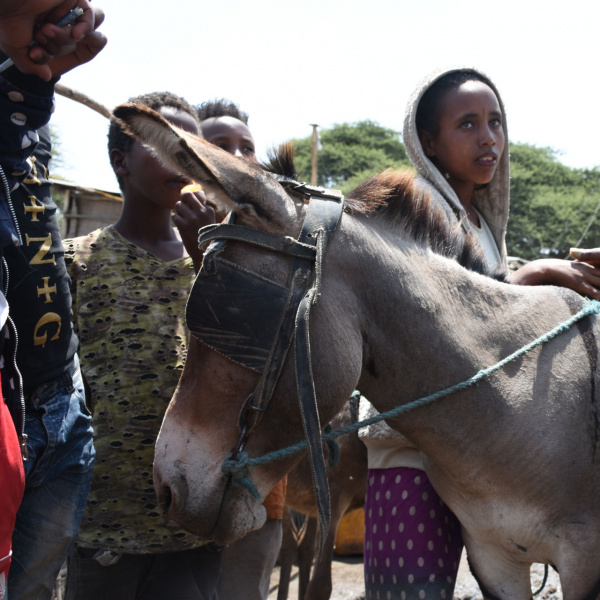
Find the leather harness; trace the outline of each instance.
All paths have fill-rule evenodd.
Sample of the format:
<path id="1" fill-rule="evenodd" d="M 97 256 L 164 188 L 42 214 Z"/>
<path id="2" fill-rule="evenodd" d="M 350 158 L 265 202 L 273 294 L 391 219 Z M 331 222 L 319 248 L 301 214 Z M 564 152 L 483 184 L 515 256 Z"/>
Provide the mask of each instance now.
<path id="1" fill-rule="evenodd" d="M 235 224 L 235 214 L 231 213 L 225 223 L 206 226 L 199 231 L 199 246 L 212 242 L 205 252 L 202 267 L 190 294 L 186 310 L 186 320 L 191 333 L 204 344 L 232 361 L 260 373 L 259 383 L 243 403 L 238 420 L 240 436 L 227 461 L 239 460 L 250 436 L 266 411 L 293 340 L 295 344 L 297 390 L 305 436 L 308 446 L 322 542 L 326 539 L 330 521 L 329 487 L 322 447 L 321 430 L 312 371 L 309 332 L 310 310 L 320 295 L 322 259 L 342 214 L 344 197 L 339 193 L 285 179 L 279 182 L 291 193 L 310 198 L 302 230 L 297 240 L 288 236 L 280 236 Z M 293 257 L 287 288 L 219 256 L 228 240 L 235 240 L 269 249 Z"/>

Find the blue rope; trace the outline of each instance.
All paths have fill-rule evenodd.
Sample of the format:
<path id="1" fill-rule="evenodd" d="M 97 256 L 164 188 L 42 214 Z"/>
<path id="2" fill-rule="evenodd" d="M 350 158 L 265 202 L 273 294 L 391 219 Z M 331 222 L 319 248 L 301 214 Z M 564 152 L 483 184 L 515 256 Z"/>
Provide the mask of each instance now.
<path id="1" fill-rule="evenodd" d="M 260 495 L 255 485 L 249 477 L 248 472 L 248 467 L 250 460 L 246 452 L 239 452 L 234 460 L 231 453 L 227 456 L 222 466 L 222 471 L 227 474 L 231 474 L 233 483 L 239 486 L 247 489 L 256 500 L 260 500 Z"/>
<path id="2" fill-rule="evenodd" d="M 424 406 L 454 393 L 476 385 L 500 369 L 534 349 L 546 343 L 561 333 L 565 332 L 575 323 L 590 315 L 597 315 L 600 311 L 600 301 L 592 300 L 587 302 L 583 309 L 569 319 L 508 356 L 489 368 L 481 370 L 471 378 L 442 390 L 362 421 L 350 425 L 322 435 L 322 440 L 327 443 L 343 435 L 355 432 L 362 428 L 379 422 L 386 419 L 393 418 L 419 407 Z M 235 484 L 246 488 L 258 500 L 259 496 L 255 486 L 249 477 L 248 467 L 264 465 L 275 460 L 290 458 L 305 449 L 307 445 L 305 440 L 292 446 L 268 453 L 262 456 L 250 459 L 246 452 L 238 453 L 239 460 L 231 460 L 231 454 L 227 458 L 222 467 L 223 473 L 231 475 Z M 360 396 L 360 392 L 356 391 L 351 396 Z"/>
<path id="3" fill-rule="evenodd" d="M 339 463 L 340 457 L 340 452 L 339 447 L 337 443 L 334 439 L 331 439 L 326 441 L 329 451 L 329 466 L 334 467 Z M 328 434 L 332 432 L 332 427 L 329 423 L 324 429 L 324 433 Z"/>

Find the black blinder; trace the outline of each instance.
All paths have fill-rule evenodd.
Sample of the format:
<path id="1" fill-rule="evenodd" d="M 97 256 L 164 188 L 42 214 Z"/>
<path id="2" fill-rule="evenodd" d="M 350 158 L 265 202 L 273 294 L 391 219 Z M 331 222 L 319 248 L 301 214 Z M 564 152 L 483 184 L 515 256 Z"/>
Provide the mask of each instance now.
<path id="1" fill-rule="evenodd" d="M 186 321 L 191 333 L 204 344 L 225 357 L 261 374 L 265 367 L 284 313 L 289 293 L 288 289 L 215 255 L 205 258 L 205 263 L 197 276 L 188 300 L 186 310 Z"/>

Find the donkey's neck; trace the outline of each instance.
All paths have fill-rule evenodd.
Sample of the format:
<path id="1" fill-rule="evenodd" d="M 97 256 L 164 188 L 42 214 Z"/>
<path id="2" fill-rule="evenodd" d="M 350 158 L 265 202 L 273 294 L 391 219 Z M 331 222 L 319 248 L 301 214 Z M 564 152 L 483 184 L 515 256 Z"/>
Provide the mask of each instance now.
<path id="1" fill-rule="evenodd" d="M 466 270 L 453 261 L 434 254 L 385 231 L 374 233 L 370 227 L 370 234 L 362 238 L 370 245 L 355 255 L 361 264 L 357 268 L 364 280 L 355 288 L 364 311 L 363 371 L 358 388 L 382 411 L 468 379 L 482 369 L 492 365 L 569 317 L 567 308 L 556 289 L 550 287 L 528 288 L 501 283 Z M 547 310 L 551 306 L 558 306 L 558 310 Z"/>

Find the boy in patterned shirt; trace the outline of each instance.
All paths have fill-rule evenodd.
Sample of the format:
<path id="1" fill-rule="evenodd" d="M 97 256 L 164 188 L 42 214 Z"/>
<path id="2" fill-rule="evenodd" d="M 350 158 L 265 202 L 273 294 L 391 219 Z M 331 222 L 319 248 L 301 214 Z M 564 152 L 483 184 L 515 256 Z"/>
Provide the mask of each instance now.
<path id="1" fill-rule="evenodd" d="M 201 260 L 196 242 L 186 249 L 171 224 L 171 214 L 189 180 L 167 169 L 149 149 L 126 134 L 114 118 L 109 128 L 109 156 L 123 194 L 123 211 L 116 224 L 65 242 L 65 256 L 72 281 L 74 324 L 79 337 L 82 367 L 91 388 L 96 463 L 90 495 L 75 548 L 70 557 L 66 599 L 94 600 L 107 597 L 146 600 L 167 598 L 211 600 L 218 579 L 220 554 L 214 546 L 167 522 L 156 502 L 152 478 L 154 445 L 167 406 L 179 378 L 186 354 L 185 304 L 194 278 L 193 260 Z M 198 135 L 199 128 L 195 110 L 183 99 L 165 92 L 130 99 L 155 109 L 177 126 Z M 203 192 L 194 192 L 194 215 L 181 225 L 196 232 L 200 226 L 214 222 L 214 210 L 205 205 Z M 194 239 L 194 235 L 182 235 L 183 239 Z"/>

